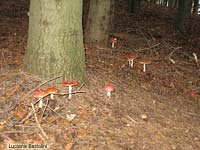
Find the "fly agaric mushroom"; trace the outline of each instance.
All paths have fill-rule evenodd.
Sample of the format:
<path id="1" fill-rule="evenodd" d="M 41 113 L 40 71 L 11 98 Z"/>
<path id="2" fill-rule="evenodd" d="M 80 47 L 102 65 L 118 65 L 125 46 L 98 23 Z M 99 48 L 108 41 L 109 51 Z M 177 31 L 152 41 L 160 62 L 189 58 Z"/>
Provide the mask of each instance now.
<path id="1" fill-rule="evenodd" d="M 115 44 L 117 43 L 117 38 L 112 38 L 111 41 L 112 46 L 110 47 L 115 48 Z"/>
<path id="2" fill-rule="evenodd" d="M 54 99 L 54 94 L 57 93 L 58 93 L 58 89 L 53 87 L 51 88 L 49 88 L 46 90 L 49 95 L 50 93 L 50 98 L 53 99 Z"/>
<path id="3" fill-rule="evenodd" d="M 47 91 L 43 90 L 37 90 L 36 92 L 35 90 L 34 97 L 40 99 L 39 104 L 39 108 L 42 108 L 43 106 L 43 98 L 48 95 Z"/>
<path id="4" fill-rule="evenodd" d="M 71 91 L 72 93 L 72 87 L 78 85 L 78 81 L 71 81 L 69 82 L 63 82 L 63 86 L 66 86 L 70 88 L 68 88 L 69 90 L 69 98 L 70 100 L 72 96 Z"/>
<path id="5" fill-rule="evenodd" d="M 131 55 L 127 56 L 129 66 L 132 68 L 133 68 L 133 61 L 139 56 L 134 55 Z"/>
<path id="6" fill-rule="evenodd" d="M 111 92 L 115 91 L 113 90 L 115 89 L 113 84 L 109 83 L 108 82 L 105 86 L 105 89 L 107 93 L 107 95 L 110 99 L 111 95 Z"/>
<path id="7" fill-rule="evenodd" d="M 149 60 L 141 59 L 137 61 L 138 63 L 143 64 L 143 72 L 146 72 L 146 65 L 151 64 L 151 61 Z"/>
<path id="8" fill-rule="evenodd" d="M 196 93 L 194 92 L 192 92 L 190 93 L 191 97 L 195 97 L 196 95 Z"/>

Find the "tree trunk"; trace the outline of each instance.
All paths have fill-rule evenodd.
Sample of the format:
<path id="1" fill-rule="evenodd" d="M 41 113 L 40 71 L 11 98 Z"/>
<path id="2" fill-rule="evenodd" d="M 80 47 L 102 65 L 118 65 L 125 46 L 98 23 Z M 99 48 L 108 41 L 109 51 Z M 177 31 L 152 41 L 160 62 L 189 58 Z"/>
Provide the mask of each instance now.
<path id="1" fill-rule="evenodd" d="M 133 13 L 134 7 L 133 9 L 134 4 L 134 0 L 128 0 L 128 3 L 129 13 Z"/>
<path id="2" fill-rule="evenodd" d="M 156 0 L 150 0 L 150 3 L 155 4 L 156 4 Z"/>
<path id="3" fill-rule="evenodd" d="M 138 13 L 138 12 L 140 8 L 140 0 L 129 0 L 129 12 L 132 13 Z"/>
<path id="4" fill-rule="evenodd" d="M 164 0 L 164 2 L 163 6 L 167 6 L 167 4 L 168 0 Z"/>
<path id="5" fill-rule="evenodd" d="M 194 0 L 193 11 L 194 14 L 197 14 L 198 12 L 198 10 L 199 0 Z"/>
<path id="6" fill-rule="evenodd" d="M 111 0 L 111 6 L 110 17 L 111 15 L 110 20 L 110 27 L 109 25 L 110 29 L 109 30 L 113 29 L 114 27 L 114 22 L 115 14 L 114 16 L 115 12 L 115 0 Z"/>
<path id="7" fill-rule="evenodd" d="M 27 48 L 22 68 L 23 70 L 33 74 L 37 75 L 43 79 L 47 79 L 55 77 L 60 75 L 63 77 L 58 81 L 77 80 L 80 82 L 86 82 L 86 72 L 85 57 L 83 41 L 82 24 L 82 0 L 31 0 L 30 7 L 29 20 L 28 43 L 28 48 Z"/>
<path id="8" fill-rule="evenodd" d="M 179 0 L 178 9 L 178 11 L 176 19 L 176 29 L 182 32 L 184 31 L 184 23 L 187 16 L 187 11 L 188 13 L 187 8 L 188 5 L 187 0 Z"/>
<path id="9" fill-rule="evenodd" d="M 90 5 L 88 18 L 85 35 L 85 39 L 87 43 L 91 44 L 95 44 L 103 46 L 106 46 L 108 41 L 110 28 L 111 28 L 112 13 L 112 7 L 114 4 L 113 0 L 90 0 Z"/>
<path id="10" fill-rule="evenodd" d="M 178 9 L 179 5 L 179 0 L 175 0 L 175 3 L 174 8 Z M 180 1 L 181 1 L 182 0 L 180 0 Z"/>
<path id="11" fill-rule="evenodd" d="M 169 0 L 168 2 L 168 6 L 169 8 L 173 8 L 173 1 L 175 0 Z"/>
<path id="12" fill-rule="evenodd" d="M 164 0 L 161 0 L 160 3 L 162 5 L 164 5 Z"/>
<path id="13" fill-rule="evenodd" d="M 176 1 L 178 0 L 173 0 L 172 8 L 175 8 L 176 6 Z"/>
<path id="14" fill-rule="evenodd" d="M 188 0 L 187 5 L 188 5 L 187 8 L 188 13 L 191 13 L 192 11 L 193 4 L 193 0 Z"/>

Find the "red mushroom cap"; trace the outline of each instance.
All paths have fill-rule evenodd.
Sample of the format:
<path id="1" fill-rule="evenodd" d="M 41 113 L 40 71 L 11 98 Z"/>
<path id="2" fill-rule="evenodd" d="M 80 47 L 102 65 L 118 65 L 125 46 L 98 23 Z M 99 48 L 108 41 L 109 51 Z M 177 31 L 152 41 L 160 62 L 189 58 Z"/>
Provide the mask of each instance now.
<path id="1" fill-rule="evenodd" d="M 129 60 L 134 60 L 139 57 L 136 55 L 128 55 L 127 58 Z"/>
<path id="2" fill-rule="evenodd" d="M 195 97 L 197 95 L 193 92 L 190 93 L 191 97 Z"/>
<path id="3" fill-rule="evenodd" d="M 113 89 L 115 89 L 113 84 L 109 83 L 108 82 L 105 86 L 105 90 L 108 92 L 111 92 L 115 90 Z"/>
<path id="4" fill-rule="evenodd" d="M 37 90 L 36 92 L 35 90 L 34 97 L 37 98 L 42 98 L 46 96 L 47 94 L 48 96 L 48 92 L 44 90 Z"/>
<path id="5" fill-rule="evenodd" d="M 138 59 L 137 62 L 141 64 L 151 64 L 151 60 L 143 59 Z"/>
<path id="6" fill-rule="evenodd" d="M 112 38 L 111 41 L 111 43 L 117 43 L 117 38 Z"/>
<path id="7" fill-rule="evenodd" d="M 63 82 L 63 86 L 74 86 L 78 85 L 78 81 L 72 81 L 68 82 Z"/>
<path id="8" fill-rule="evenodd" d="M 48 94 L 51 94 L 58 93 L 58 89 L 54 87 L 50 88 L 49 88 L 46 90 Z"/>

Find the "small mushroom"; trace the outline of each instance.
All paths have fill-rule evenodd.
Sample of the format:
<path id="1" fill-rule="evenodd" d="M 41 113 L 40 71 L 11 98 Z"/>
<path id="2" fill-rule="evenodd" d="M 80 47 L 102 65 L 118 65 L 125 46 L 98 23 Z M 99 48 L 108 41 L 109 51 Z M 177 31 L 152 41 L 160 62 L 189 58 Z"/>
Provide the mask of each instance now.
<path id="1" fill-rule="evenodd" d="M 190 93 L 191 97 L 195 97 L 196 95 L 196 93 L 194 92 L 192 92 Z"/>
<path id="2" fill-rule="evenodd" d="M 146 72 L 146 65 L 151 64 L 151 61 L 150 60 L 140 59 L 136 61 L 139 62 L 137 63 L 143 64 L 143 72 Z"/>
<path id="3" fill-rule="evenodd" d="M 37 90 L 36 92 L 35 90 L 34 97 L 40 99 L 39 104 L 39 108 L 42 108 L 43 106 L 43 98 L 48 95 L 47 91 L 43 90 Z"/>
<path id="4" fill-rule="evenodd" d="M 67 98 L 71 99 L 72 95 L 71 92 L 72 94 L 72 87 L 78 85 L 78 81 L 72 81 L 68 82 L 63 82 L 63 86 L 67 86 L 69 91 L 69 97 Z"/>
<path id="5" fill-rule="evenodd" d="M 148 117 L 146 114 L 142 114 L 141 116 L 142 120 L 147 121 Z"/>
<path id="6" fill-rule="evenodd" d="M 46 90 L 49 95 L 50 93 L 50 99 L 52 99 L 53 101 L 54 97 L 54 94 L 57 93 L 58 93 L 58 89 L 54 87 L 50 88 L 49 88 Z"/>
<path id="7" fill-rule="evenodd" d="M 133 61 L 137 58 L 139 57 L 135 55 L 130 55 L 128 56 L 127 57 L 129 66 L 132 68 L 133 68 Z"/>
<path id="8" fill-rule="evenodd" d="M 112 46 L 110 47 L 115 48 L 115 44 L 117 43 L 117 38 L 112 38 L 111 41 Z"/>
<path id="9" fill-rule="evenodd" d="M 113 84 L 109 83 L 108 82 L 105 86 L 105 89 L 107 93 L 108 98 L 112 97 L 111 96 L 111 92 L 115 91 L 113 90 L 115 89 Z"/>

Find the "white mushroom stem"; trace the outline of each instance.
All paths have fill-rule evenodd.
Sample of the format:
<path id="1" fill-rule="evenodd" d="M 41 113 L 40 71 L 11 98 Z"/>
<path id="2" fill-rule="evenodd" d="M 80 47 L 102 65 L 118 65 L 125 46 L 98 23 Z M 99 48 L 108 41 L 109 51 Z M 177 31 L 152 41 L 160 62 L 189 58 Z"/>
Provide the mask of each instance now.
<path id="1" fill-rule="evenodd" d="M 129 60 L 128 63 L 129 61 L 129 65 L 132 69 L 133 67 L 133 60 Z"/>
<path id="2" fill-rule="evenodd" d="M 54 100 L 52 99 L 54 99 L 54 94 L 50 94 L 50 99 Z"/>
<path id="3" fill-rule="evenodd" d="M 112 48 L 116 47 L 113 45 L 116 43 L 112 42 Z"/>
<path id="4" fill-rule="evenodd" d="M 72 95 L 71 92 L 72 94 L 72 86 L 70 84 L 69 89 L 69 97 L 67 98 L 71 99 Z"/>
<path id="5" fill-rule="evenodd" d="M 146 72 L 146 64 L 143 64 L 143 72 Z"/>
<path id="6" fill-rule="evenodd" d="M 111 98 L 111 92 L 109 90 L 107 93 L 108 98 Z"/>
<path id="7" fill-rule="evenodd" d="M 41 108 L 43 107 L 43 99 L 44 98 L 40 99 L 38 107 Z"/>

